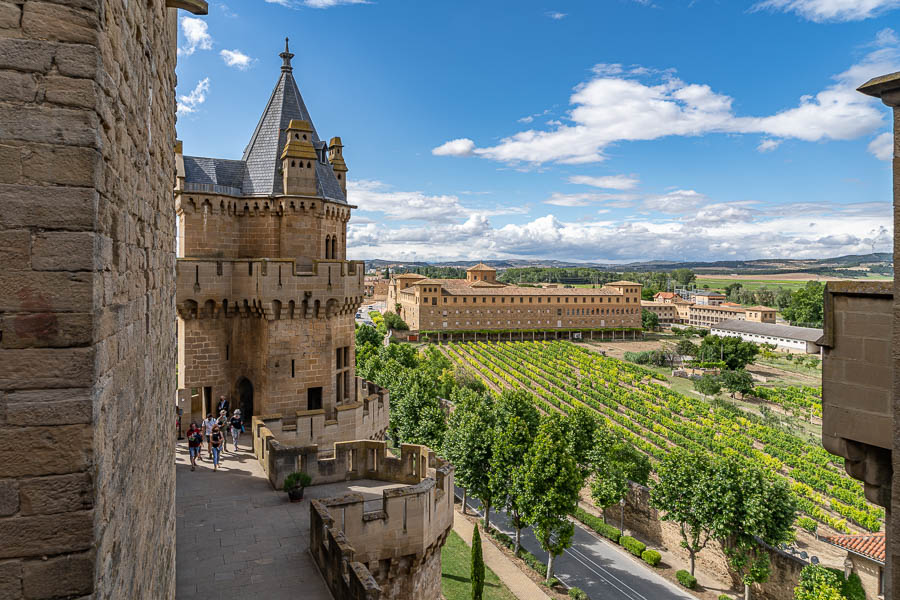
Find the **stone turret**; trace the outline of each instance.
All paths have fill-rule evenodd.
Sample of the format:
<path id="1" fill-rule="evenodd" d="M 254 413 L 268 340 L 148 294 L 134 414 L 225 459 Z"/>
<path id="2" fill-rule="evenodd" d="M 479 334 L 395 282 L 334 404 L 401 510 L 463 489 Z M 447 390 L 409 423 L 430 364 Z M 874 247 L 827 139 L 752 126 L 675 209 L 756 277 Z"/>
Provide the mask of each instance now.
<path id="1" fill-rule="evenodd" d="M 305 120 L 291 120 L 287 129 L 287 140 L 281 155 L 282 165 L 283 189 L 286 195 L 302 195 L 311 196 L 316 195 L 317 189 L 316 164 L 318 157 L 315 148 L 310 140 L 312 129 L 311 124 Z"/>
<path id="2" fill-rule="evenodd" d="M 346 176 L 348 169 L 342 155 L 342 151 L 343 145 L 340 137 L 334 137 L 330 140 L 328 149 L 329 153 L 329 160 L 332 166 L 333 171 L 345 195 L 346 195 Z"/>

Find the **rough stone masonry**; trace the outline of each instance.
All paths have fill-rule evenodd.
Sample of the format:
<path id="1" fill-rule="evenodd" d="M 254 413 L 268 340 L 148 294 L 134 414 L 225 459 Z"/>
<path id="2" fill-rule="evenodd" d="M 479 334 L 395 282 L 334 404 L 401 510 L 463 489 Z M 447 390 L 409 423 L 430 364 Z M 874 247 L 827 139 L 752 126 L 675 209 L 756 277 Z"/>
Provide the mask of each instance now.
<path id="1" fill-rule="evenodd" d="M 92 0 L 0 1 L 0 319 L 0 598 L 174 598 L 174 485 L 173 444 L 175 384 L 173 151 L 175 140 L 176 11 L 163 0 Z M 168 0 L 170 5 L 205 12 L 205 2 Z"/>

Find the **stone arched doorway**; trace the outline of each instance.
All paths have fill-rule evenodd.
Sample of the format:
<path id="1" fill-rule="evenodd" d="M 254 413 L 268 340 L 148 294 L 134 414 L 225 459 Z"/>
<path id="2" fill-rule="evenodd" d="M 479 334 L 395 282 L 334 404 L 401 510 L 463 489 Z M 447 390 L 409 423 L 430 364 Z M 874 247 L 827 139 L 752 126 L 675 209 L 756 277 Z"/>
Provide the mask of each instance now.
<path id="1" fill-rule="evenodd" d="M 241 377 L 237 383 L 237 404 L 241 411 L 241 416 L 245 424 L 249 424 L 254 413 L 253 399 L 254 391 L 252 382 L 245 377 Z M 245 427 L 250 428 L 245 425 Z"/>

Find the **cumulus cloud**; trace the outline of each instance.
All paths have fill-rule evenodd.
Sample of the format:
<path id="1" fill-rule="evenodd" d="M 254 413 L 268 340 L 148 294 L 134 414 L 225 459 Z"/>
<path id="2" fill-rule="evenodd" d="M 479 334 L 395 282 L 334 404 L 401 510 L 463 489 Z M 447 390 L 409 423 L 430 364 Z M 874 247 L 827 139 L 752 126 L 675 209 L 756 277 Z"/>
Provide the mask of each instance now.
<path id="1" fill-rule="evenodd" d="M 614 201 L 617 207 L 623 202 L 629 202 L 637 198 L 637 195 L 627 194 L 591 193 L 569 194 L 555 193 L 543 203 L 557 206 L 570 207 L 578 207 L 587 206 L 601 202 Z"/>
<path id="2" fill-rule="evenodd" d="M 605 160 L 604 151 L 609 145 L 626 141 L 651 140 L 669 136 L 698 136 L 716 133 L 760 134 L 764 137 L 758 149 L 765 151 L 774 149 L 781 140 L 792 138 L 810 142 L 854 139 L 878 130 L 884 123 L 884 111 L 878 102 L 854 91 L 859 84 L 876 75 L 900 70 L 900 49 L 891 30 L 881 32 L 873 43 L 874 48 L 857 63 L 833 77 L 833 83 L 819 92 L 801 97 L 796 106 L 766 116 L 740 116 L 733 109 L 734 98 L 712 89 L 708 84 L 684 82 L 669 72 L 615 64 L 595 65 L 593 78 L 577 86 L 570 98 L 569 123 L 556 125 L 546 129 L 528 129 L 502 139 L 495 146 L 479 147 L 469 138 L 455 139 L 433 149 L 435 155 L 467 156 L 472 155 L 508 163 L 545 163 L 582 164 Z"/>
<path id="3" fill-rule="evenodd" d="M 199 105 L 205 102 L 207 92 L 209 91 L 210 79 L 207 77 L 198 82 L 194 88 L 189 94 L 178 97 L 177 106 L 177 115 L 187 114 L 194 113 L 197 109 Z"/>
<path id="4" fill-rule="evenodd" d="M 236 49 L 232 50 L 224 49 L 220 51 L 220 55 L 227 66 L 234 67 L 240 70 L 246 70 L 251 64 L 253 59 L 239 50 Z"/>
<path id="5" fill-rule="evenodd" d="M 605 189 L 626 190 L 633 189 L 639 182 L 638 178 L 631 176 L 622 175 L 604 176 L 596 177 L 579 175 L 568 177 L 570 183 L 590 186 Z"/>
<path id="6" fill-rule="evenodd" d="M 783 140 L 779 139 L 763 138 L 757 147 L 757 150 L 761 152 L 770 152 L 778 148 L 781 144 Z"/>
<path id="7" fill-rule="evenodd" d="M 203 19 L 185 16 L 181 18 L 180 23 L 182 32 L 184 39 L 184 45 L 178 48 L 178 54 L 185 56 L 192 55 L 197 49 L 204 50 L 210 50 L 212 47 L 212 38 L 208 32 L 208 28 L 207 23 Z"/>
<path id="8" fill-rule="evenodd" d="M 560 12 L 556 11 L 552 11 L 545 13 L 548 18 L 555 20 L 561 20 L 568 16 L 567 13 Z"/>
<path id="9" fill-rule="evenodd" d="M 433 149 L 431 154 L 438 156 L 466 156 L 470 155 L 475 147 L 474 141 L 467 138 L 458 138 L 447 142 Z"/>
<path id="10" fill-rule="evenodd" d="M 893 145 L 894 145 L 893 134 L 890 132 L 886 132 L 879 135 L 870 142 L 868 146 L 868 151 L 880 160 L 886 161 L 890 161 L 893 157 L 894 150 Z"/>
<path id="11" fill-rule="evenodd" d="M 694 190 L 674 190 L 674 191 L 661 195 L 652 196 L 645 199 L 642 206 L 647 210 L 669 214 L 681 214 L 695 209 L 708 201 L 706 196 Z"/>
<path id="12" fill-rule="evenodd" d="M 900 0 L 766 0 L 755 5 L 753 9 L 760 10 L 766 9 L 787 12 L 793 12 L 811 21 L 818 22 L 835 22 L 858 21 L 875 17 L 900 6 Z"/>

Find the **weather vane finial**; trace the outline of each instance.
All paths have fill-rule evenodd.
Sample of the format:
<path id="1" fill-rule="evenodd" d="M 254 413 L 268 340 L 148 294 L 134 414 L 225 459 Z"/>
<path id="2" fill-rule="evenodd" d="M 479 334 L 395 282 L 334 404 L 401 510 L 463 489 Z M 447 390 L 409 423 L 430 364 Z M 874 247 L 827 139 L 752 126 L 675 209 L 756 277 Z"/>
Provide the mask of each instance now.
<path id="1" fill-rule="evenodd" d="M 284 52 L 278 55 L 283 59 L 283 64 L 281 68 L 282 72 L 292 72 L 291 60 L 294 56 L 294 54 L 290 53 L 288 45 L 289 38 L 285 37 L 285 48 Z"/>

